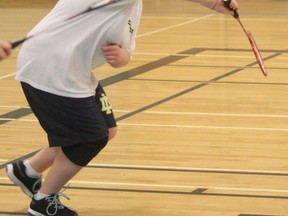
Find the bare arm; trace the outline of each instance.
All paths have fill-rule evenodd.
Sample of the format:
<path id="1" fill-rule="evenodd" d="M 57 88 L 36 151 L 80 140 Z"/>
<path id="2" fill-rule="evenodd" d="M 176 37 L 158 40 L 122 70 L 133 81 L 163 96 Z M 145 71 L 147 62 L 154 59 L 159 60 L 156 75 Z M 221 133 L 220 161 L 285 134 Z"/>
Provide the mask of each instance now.
<path id="1" fill-rule="evenodd" d="M 235 13 L 231 10 L 230 10 L 224 6 L 224 4 L 223 0 L 189 0 L 196 3 L 199 3 L 211 9 L 221 13 L 229 14 L 233 15 Z M 236 0 L 231 0 L 230 7 L 234 10 L 238 9 L 237 2 Z"/>
<path id="2" fill-rule="evenodd" d="M 8 42 L 4 41 L 0 41 L 0 60 L 2 60 L 8 57 L 11 53 L 11 44 Z"/>

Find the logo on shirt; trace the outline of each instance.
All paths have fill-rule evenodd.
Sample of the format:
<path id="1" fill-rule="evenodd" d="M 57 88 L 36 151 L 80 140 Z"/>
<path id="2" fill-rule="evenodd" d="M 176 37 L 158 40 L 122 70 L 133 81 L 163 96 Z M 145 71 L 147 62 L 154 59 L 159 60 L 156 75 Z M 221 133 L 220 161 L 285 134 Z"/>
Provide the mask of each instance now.
<path id="1" fill-rule="evenodd" d="M 129 20 L 128 19 L 129 31 L 132 35 L 134 32 L 134 28 L 132 26 L 132 22 L 133 21 Z"/>

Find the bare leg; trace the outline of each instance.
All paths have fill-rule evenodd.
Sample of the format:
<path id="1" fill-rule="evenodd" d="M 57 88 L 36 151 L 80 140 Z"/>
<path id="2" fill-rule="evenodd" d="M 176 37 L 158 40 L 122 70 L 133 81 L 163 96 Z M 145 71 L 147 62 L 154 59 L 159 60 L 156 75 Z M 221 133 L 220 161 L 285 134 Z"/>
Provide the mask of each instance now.
<path id="1" fill-rule="evenodd" d="M 115 137 L 117 132 L 117 127 L 111 127 L 113 128 L 109 128 L 109 138 L 108 136 L 109 140 L 109 141 Z"/>
<path id="2" fill-rule="evenodd" d="M 60 147 L 55 147 L 49 148 L 47 145 L 32 157 L 29 159 L 28 160 L 32 168 L 36 170 L 37 172 L 41 173 L 51 166 L 53 163 L 58 154 L 61 149 Z"/>
<path id="3" fill-rule="evenodd" d="M 32 157 L 29 159 L 28 160 L 32 168 L 39 173 L 41 173 L 50 167 L 53 163 L 58 154 L 61 149 L 60 147 L 52 147 L 46 146 L 37 153 Z M 113 139 L 115 136 L 117 132 L 117 127 L 112 127 L 114 128 L 109 128 L 109 140 Z"/>
<path id="4" fill-rule="evenodd" d="M 70 161 L 62 151 L 61 148 L 59 152 L 55 159 L 53 164 L 46 177 L 40 190 L 40 193 L 45 194 L 54 194 L 60 191 L 63 186 L 74 176 L 83 168 L 79 166 Z"/>
<path id="5" fill-rule="evenodd" d="M 51 167 L 40 190 L 40 193 L 45 194 L 53 194 L 59 192 L 64 185 L 83 168 L 79 166 L 70 161 L 61 150 L 61 147 L 53 147 L 49 148 L 49 146 L 45 147 L 28 160 L 32 168 L 36 170 L 37 172 L 41 173 L 47 169 L 47 168 Z M 117 132 L 117 127 L 112 127 L 114 128 L 109 128 L 109 140 L 113 139 Z"/>

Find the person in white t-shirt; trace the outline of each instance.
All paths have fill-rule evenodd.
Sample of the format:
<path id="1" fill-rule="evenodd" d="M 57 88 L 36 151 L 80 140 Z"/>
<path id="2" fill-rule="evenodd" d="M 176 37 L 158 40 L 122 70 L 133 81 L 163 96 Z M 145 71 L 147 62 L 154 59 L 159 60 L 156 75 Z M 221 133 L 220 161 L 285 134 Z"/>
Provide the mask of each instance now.
<path id="1" fill-rule="evenodd" d="M 8 42 L 0 40 L 0 61 L 5 59 L 10 55 L 12 51 L 11 48 L 11 44 Z"/>
<path id="2" fill-rule="evenodd" d="M 68 18 L 86 9 L 97 0 L 83 0 L 79 1 L 65 0 L 59 0 L 55 6 L 27 35 L 38 35 L 24 43 L 17 60 L 17 72 L 16 79 L 20 81 L 25 95 L 30 106 L 47 135 L 49 144 L 29 159 L 8 164 L 6 170 L 9 177 L 15 184 L 19 185 L 24 192 L 32 198 L 28 212 L 30 216 L 47 215 L 75 216 L 79 213 L 65 206 L 59 201 L 60 189 L 97 155 L 116 134 L 116 123 L 110 103 L 103 89 L 92 72 L 93 69 L 107 63 L 114 67 L 122 67 L 129 63 L 135 47 L 135 37 L 139 25 L 142 8 L 142 0 L 120 0 L 102 8 L 74 18 L 64 22 Z M 222 0 L 192 0 L 219 12 L 233 14 L 233 11 L 228 10 L 224 5 Z M 50 168 L 44 182 L 41 181 L 41 173 Z M 236 0 L 232 0 L 230 5 L 232 9 L 237 9 Z"/>

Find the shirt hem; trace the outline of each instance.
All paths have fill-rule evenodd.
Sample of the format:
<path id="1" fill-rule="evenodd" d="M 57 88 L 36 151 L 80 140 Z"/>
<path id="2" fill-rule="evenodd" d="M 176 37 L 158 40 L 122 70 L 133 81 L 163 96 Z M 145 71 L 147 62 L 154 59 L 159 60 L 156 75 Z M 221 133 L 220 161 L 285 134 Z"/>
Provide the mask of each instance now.
<path id="1" fill-rule="evenodd" d="M 42 85 L 40 85 L 28 79 L 26 79 L 22 77 L 17 76 L 14 78 L 20 82 L 24 82 L 39 90 L 53 94 L 60 96 L 74 98 L 83 98 L 90 97 L 95 95 L 95 88 L 92 92 L 78 93 L 80 92 L 75 93 L 75 92 L 73 93 L 58 91 Z"/>

